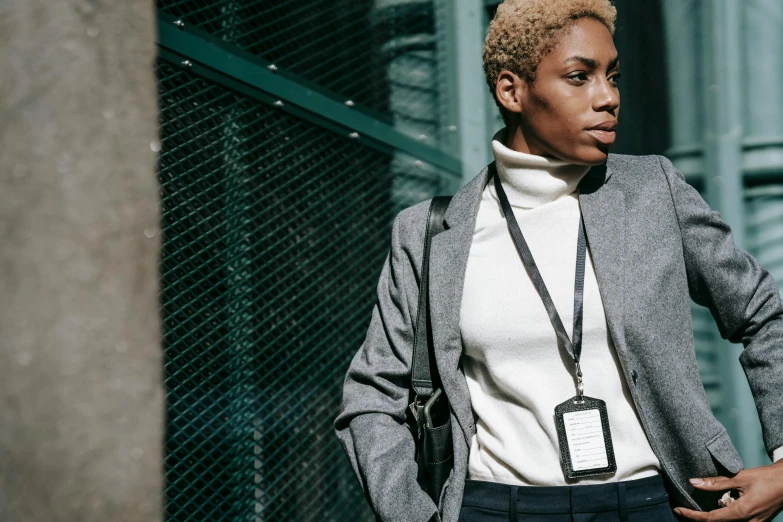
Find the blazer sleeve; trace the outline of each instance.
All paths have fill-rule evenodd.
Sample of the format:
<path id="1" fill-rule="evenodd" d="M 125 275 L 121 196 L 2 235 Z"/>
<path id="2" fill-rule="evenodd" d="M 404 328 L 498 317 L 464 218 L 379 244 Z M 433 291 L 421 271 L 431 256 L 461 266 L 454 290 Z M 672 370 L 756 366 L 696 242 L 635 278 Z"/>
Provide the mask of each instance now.
<path id="1" fill-rule="evenodd" d="M 414 271 L 414 259 L 422 257 L 417 244 L 414 252 L 404 246 L 403 233 L 402 221 L 408 212 L 404 210 L 393 220 L 391 248 L 383 266 L 377 286 L 377 298 L 364 342 L 351 361 L 343 385 L 342 408 L 334 423 L 336 433 L 349 459 L 355 474 L 373 510 L 384 521 L 416 522 L 439 521 L 437 506 L 418 484 L 414 438 L 406 423 L 406 409 L 408 405 L 413 341 L 418 293 L 418 270 Z"/>
<path id="2" fill-rule="evenodd" d="M 708 308 L 716 322 L 722 337 L 734 343 L 743 343 L 744 349 L 739 358 L 749 383 L 760 419 L 765 447 L 771 459 L 783 457 L 783 322 L 783 307 L 778 289 L 771 275 L 749 254 L 736 246 L 729 226 L 721 220 L 718 212 L 711 209 L 694 188 L 690 186 L 668 158 L 658 156 L 670 188 L 675 210 L 681 231 L 684 259 L 691 298 L 697 303 Z"/>

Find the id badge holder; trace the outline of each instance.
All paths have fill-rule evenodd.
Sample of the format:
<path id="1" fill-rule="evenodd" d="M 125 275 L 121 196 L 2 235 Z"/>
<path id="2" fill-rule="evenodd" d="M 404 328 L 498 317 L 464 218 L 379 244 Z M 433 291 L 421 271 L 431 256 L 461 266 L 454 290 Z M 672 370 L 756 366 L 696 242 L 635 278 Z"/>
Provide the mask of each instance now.
<path id="1" fill-rule="evenodd" d="M 605 401 L 583 395 L 580 399 L 576 396 L 556 406 L 555 410 L 556 428 L 559 440 L 561 460 L 566 477 L 573 478 L 611 473 L 616 472 L 616 465 Z"/>

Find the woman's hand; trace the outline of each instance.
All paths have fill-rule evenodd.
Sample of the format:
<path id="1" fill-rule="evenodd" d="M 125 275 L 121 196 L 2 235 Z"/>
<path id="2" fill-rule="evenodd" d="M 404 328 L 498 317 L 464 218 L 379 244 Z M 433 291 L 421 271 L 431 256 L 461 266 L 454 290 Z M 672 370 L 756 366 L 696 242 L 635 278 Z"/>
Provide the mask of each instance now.
<path id="1" fill-rule="evenodd" d="M 725 507 L 705 512 L 696 511 L 680 507 L 673 511 L 683 520 L 722 522 L 744 521 L 751 522 L 768 522 L 783 510 L 783 459 L 773 464 L 740 471 L 732 478 L 722 476 L 699 479 L 690 479 L 692 484 L 700 490 L 711 491 L 738 490 L 740 498 Z"/>

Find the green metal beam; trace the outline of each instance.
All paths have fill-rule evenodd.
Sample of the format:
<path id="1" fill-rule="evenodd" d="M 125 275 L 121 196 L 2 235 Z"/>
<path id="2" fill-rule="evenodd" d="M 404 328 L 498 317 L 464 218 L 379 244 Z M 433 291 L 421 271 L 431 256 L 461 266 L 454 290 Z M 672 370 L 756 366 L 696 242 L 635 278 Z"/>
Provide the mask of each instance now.
<path id="1" fill-rule="evenodd" d="M 482 0 L 466 0 L 456 3 L 454 18 L 456 26 L 455 32 L 459 35 L 457 42 L 457 73 L 459 92 L 459 126 L 461 153 L 463 162 L 462 183 L 467 183 L 474 177 L 491 161 L 492 153 L 490 148 L 492 135 L 487 127 L 487 111 L 489 92 L 484 79 L 483 68 L 482 51 L 487 22 Z"/>
<path id="2" fill-rule="evenodd" d="M 161 58 L 180 64 L 187 61 L 186 67 L 198 74 L 297 116 L 306 119 L 372 147 L 387 152 L 391 149 L 402 151 L 458 177 L 462 172 L 462 163 L 459 158 L 452 156 L 402 133 L 389 124 L 335 99 L 298 80 L 294 80 L 270 69 L 270 64 L 255 56 L 227 44 L 202 31 L 188 26 L 178 27 L 172 17 L 160 14 L 158 40 Z"/>
<path id="3" fill-rule="evenodd" d="M 460 108 L 459 104 L 458 55 L 458 46 L 457 29 L 455 21 L 455 11 L 452 0 L 433 0 L 433 5 L 435 16 L 438 81 L 440 85 L 439 92 L 443 98 L 439 102 L 441 131 L 439 140 L 445 153 L 460 155 L 461 151 L 460 147 L 459 120 Z M 463 184 L 461 175 L 452 181 L 452 192 L 458 191 Z"/>

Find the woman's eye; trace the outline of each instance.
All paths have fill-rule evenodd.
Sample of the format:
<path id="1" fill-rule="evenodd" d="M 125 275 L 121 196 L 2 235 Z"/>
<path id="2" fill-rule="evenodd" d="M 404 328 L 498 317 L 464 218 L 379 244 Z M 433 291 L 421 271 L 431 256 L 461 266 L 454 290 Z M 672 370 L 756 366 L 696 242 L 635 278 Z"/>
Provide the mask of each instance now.
<path id="1" fill-rule="evenodd" d="M 582 72 L 571 75 L 568 79 L 580 82 L 588 80 L 586 72 Z M 621 73 L 616 73 L 610 77 L 610 81 L 615 82 L 621 77 Z"/>

